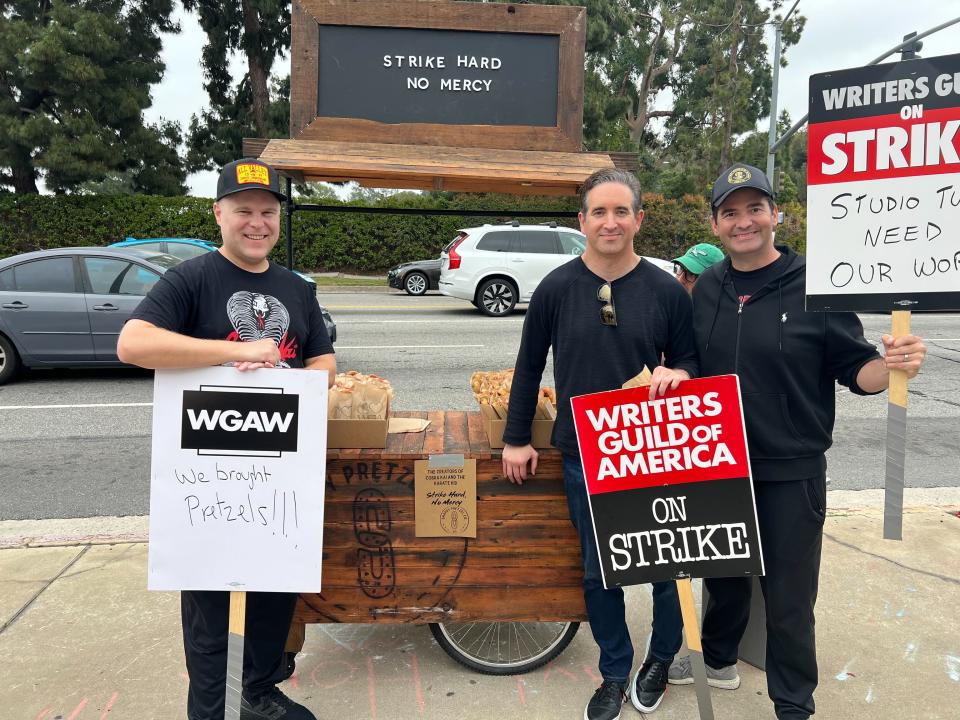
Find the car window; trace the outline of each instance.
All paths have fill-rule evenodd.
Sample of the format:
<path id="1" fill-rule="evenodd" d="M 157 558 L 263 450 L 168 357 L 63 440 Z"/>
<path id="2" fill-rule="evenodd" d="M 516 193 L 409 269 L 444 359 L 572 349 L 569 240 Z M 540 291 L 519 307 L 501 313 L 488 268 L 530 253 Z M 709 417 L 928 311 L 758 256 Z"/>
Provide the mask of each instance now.
<path id="1" fill-rule="evenodd" d="M 83 259 L 91 284 L 93 294 L 128 295 L 145 295 L 160 277 L 142 266 L 126 261 L 112 258 L 92 257 L 84 257 Z"/>
<path id="2" fill-rule="evenodd" d="M 585 249 L 585 242 L 582 236 L 570 232 L 558 231 L 559 238 L 563 254 L 572 255 L 581 255 Z"/>
<path id="3" fill-rule="evenodd" d="M 158 242 L 140 243 L 132 246 L 146 251 L 157 252 L 163 252 L 162 248 L 163 244 L 161 242 L 157 241 Z"/>
<path id="4" fill-rule="evenodd" d="M 26 262 L 14 267 L 14 283 L 17 291 L 28 292 L 48 292 L 71 293 L 76 292 L 76 285 L 72 257 L 57 257 Z"/>
<path id="5" fill-rule="evenodd" d="M 167 253 L 183 260 L 191 259 L 203 255 L 207 254 L 210 250 L 194 245 L 179 243 L 167 243 Z"/>
<path id="6" fill-rule="evenodd" d="M 112 258 L 94 257 L 84 257 L 83 262 L 89 278 L 92 292 L 96 294 L 118 294 L 123 277 L 129 270 L 132 264 L 130 262 Z"/>
<path id="7" fill-rule="evenodd" d="M 12 267 L 8 269 L 0 272 L 0 291 L 11 291 L 15 289 L 13 271 Z"/>
<path id="8" fill-rule="evenodd" d="M 516 231 L 493 231 L 487 233 L 480 240 L 477 245 L 478 250 L 505 252 L 511 250 L 511 240 L 515 239 Z"/>
<path id="9" fill-rule="evenodd" d="M 147 294 L 159 280 L 160 276 L 156 273 L 140 265 L 133 264 L 132 268 L 125 274 L 119 287 L 119 294 L 124 295 L 137 295 L 142 296 Z"/>
<path id="10" fill-rule="evenodd" d="M 459 232 L 450 242 L 445 245 L 442 251 L 444 253 L 448 252 L 455 243 L 467 234 L 463 232 Z"/>
<path id="11" fill-rule="evenodd" d="M 520 243 L 519 252 L 527 253 L 550 254 L 557 254 L 558 250 L 555 233 L 551 231 L 519 231 Z"/>

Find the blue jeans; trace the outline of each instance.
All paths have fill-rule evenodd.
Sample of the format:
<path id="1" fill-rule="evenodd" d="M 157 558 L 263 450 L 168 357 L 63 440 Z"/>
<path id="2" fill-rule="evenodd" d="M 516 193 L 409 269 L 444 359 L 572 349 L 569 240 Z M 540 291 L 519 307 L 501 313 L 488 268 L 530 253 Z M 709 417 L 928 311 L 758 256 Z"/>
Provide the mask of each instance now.
<path id="1" fill-rule="evenodd" d="M 570 518 L 579 535 L 584 568 L 584 596 L 587 613 L 594 638 L 600 650 L 599 671 L 604 680 L 625 683 L 629 680 L 634 653 L 626 622 L 623 590 L 619 588 L 604 589 L 597 546 L 587 496 L 586 486 L 580 459 L 563 455 L 563 473 Z M 653 582 L 653 610 L 652 633 L 649 655 L 669 664 L 682 645 L 682 618 L 675 582 Z"/>

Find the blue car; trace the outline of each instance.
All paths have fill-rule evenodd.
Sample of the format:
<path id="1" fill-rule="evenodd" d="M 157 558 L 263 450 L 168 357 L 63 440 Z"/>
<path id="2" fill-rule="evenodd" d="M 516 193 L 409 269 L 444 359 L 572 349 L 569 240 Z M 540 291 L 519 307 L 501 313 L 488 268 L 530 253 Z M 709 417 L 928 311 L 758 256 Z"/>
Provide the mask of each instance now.
<path id="1" fill-rule="evenodd" d="M 205 240 L 193 238 L 151 238 L 139 239 L 128 237 L 123 241 L 113 244 L 108 247 L 121 248 L 136 248 L 153 253 L 160 253 L 172 255 L 184 261 L 218 249 L 217 245 Z M 316 282 L 306 274 L 294 271 L 299 276 L 314 287 Z"/>

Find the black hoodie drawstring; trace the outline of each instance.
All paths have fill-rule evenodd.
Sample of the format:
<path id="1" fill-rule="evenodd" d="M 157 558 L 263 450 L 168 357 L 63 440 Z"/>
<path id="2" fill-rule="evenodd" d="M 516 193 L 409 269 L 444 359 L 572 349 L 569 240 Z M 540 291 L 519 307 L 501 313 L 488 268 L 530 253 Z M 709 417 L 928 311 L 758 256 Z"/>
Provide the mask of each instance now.
<path id="1" fill-rule="evenodd" d="M 709 349 L 713 331 L 715 327 L 720 309 L 720 305 L 723 293 L 723 288 L 727 282 L 728 274 L 728 270 L 729 262 L 728 266 L 724 268 L 724 273 L 722 277 L 720 291 L 718 295 L 714 313 L 705 347 L 705 351 Z"/>
<path id="2" fill-rule="evenodd" d="M 782 276 L 778 281 L 778 350 L 782 353 L 782 327 L 784 323 L 784 319 L 782 309 Z"/>

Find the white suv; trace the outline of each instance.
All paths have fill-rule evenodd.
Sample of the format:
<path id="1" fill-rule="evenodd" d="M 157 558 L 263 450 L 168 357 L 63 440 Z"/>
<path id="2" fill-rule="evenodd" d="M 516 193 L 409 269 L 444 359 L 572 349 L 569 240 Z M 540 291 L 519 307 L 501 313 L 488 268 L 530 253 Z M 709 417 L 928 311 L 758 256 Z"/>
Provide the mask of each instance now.
<path id="1" fill-rule="evenodd" d="M 510 313 L 518 302 L 528 302 L 539 283 L 549 272 L 583 253 L 586 246 L 586 237 L 578 231 L 553 225 L 522 225 L 516 223 L 505 225 L 488 225 L 460 230 L 456 236 L 442 251 L 439 291 L 443 294 L 471 301 L 482 313 L 492 316 L 502 316 Z"/>

